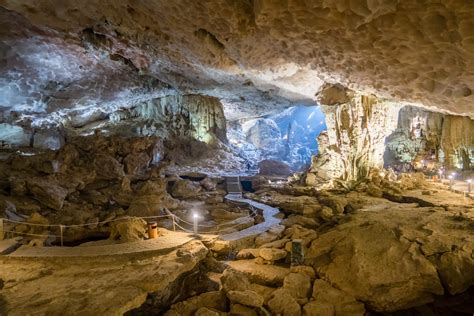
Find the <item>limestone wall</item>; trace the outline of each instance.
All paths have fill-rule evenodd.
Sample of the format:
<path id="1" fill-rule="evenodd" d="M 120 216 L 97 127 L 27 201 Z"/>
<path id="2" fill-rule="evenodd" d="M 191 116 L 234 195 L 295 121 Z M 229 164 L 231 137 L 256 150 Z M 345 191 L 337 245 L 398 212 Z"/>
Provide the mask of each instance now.
<path id="1" fill-rule="evenodd" d="M 111 115 L 111 121 L 118 125 L 127 124 L 135 127 L 135 132 L 139 135 L 147 136 L 152 135 L 159 135 L 165 137 L 179 137 L 188 136 L 200 141 L 211 143 L 218 141 L 226 142 L 226 122 L 222 105 L 216 98 L 199 95 L 171 95 L 165 97 L 153 99 L 140 103 L 136 106 L 129 109 L 119 110 Z"/>
<path id="2" fill-rule="evenodd" d="M 474 159 L 474 121 L 467 117 L 448 115 L 429 111 L 425 109 L 408 106 L 401 109 L 399 117 L 397 129 L 387 139 L 386 162 L 386 166 L 396 166 L 413 163 L 418 163 L 423 160 L 430 165 L 443 165 L 449 168 L 461 168 L 467 170 L 473 167 Z"/>

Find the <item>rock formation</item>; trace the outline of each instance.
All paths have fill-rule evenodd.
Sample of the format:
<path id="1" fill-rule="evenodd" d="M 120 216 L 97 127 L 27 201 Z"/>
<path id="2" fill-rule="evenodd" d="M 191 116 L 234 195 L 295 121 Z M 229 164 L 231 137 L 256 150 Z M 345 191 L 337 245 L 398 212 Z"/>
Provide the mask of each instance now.
<path id="1" fill-rule="evenodd" d="M 422 165 L 430 166 L 431 168 L 442 165 L 449 169 L 457 168 L 465 170 L 470 170 L 474 160 L 474 152 L 473 131 L 474 121 L 466 117 L 447 115 L 442 114 L 415 107 L 407 106 L 400 110 L 399 118 L 397 128 L 387 139 L 387 148 L 385 165 L 395 167 L 395 166 L 402 167 L 407 164 L 416 164 L 418 168 Z"/>
<path id="2" fill-rule="evenodd" d="M 335 86 L 325 86 L 318 96 L 319 100 L 326 115 L 327 134 L 323 132 L 318 138 L 319 154 L 313 158 L 311 167 L 306 175 L 306 185 L 320 185 L 333 186 L 336 180 L 349 182 L 358 180 L 367 176 L 371 169 L 383 167 L 383 156 L 385 148 L 385 139 L 396 127 L 399 106 L 378 99 L 373 96 L 360 95 L 341 86 Z"/>
<path id="3" fill-rule="evenodd" d="M 472 36 L 473 4 L 469 1 L 452 1 L 448 3 L 400 3 L 389 1 L 312 2 L 272 1 L 267 0 L 230 2 L 218 0 L 205 3 L 190 3 L 184 0 L 148 4 L 83 1 L 80 6 L 69 0 L 58 6 L 46 1 L 37 2 L 1 0 L 3 68 L 15 65 L 15 70 L 2 77 L 3 97 L 0 104 L 13 111 L 26 111 L 32 114 L 59 111 L 61 115 L 76 105 L 89 110 L 114 106 L 120 103 L 148 99 L 153 95 L 166 95 L 169 86 L 221 98 L 230 105 L 228 115 L 232 117 L 286 107 L 293 102 L 309 102 L 325 82 L 338 82 L 364 95 L 370 95 L 432 106 L 458 114 L 473 115 L 472 106 Z"/>

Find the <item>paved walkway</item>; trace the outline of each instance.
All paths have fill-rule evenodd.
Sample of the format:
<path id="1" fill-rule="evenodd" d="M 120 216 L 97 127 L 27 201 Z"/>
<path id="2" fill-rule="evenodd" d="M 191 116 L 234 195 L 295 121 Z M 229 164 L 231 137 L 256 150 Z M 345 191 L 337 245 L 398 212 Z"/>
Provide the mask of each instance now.
<path id="1" fill-rule="evenodd" d="M 464 181 L 455 180 L 453 185 L 452 186 L 449 190 L 454 192 L 457 193 L 463 194 L 468 197 L 474 199 L 474 183 L 471 184 L 471 193 L 468 192 L 468 182 Z M 441 179 L 441 183 L 445 185 L 449 188 L 450 180 L 447 179 L 443 179 L 442 181 Z"/>
<path id="2" fill-rule="evenodd" d="M 15 237 L 17 238 L 12 238 L 8 239 L 0 240 L 0 254 L 8 253 L 10 252 L 17 247 L 18 243 L 21 238 Z"/>
<path id="3" fill-rule="evenodd" d="M 9 257 L 91 257 L 108 256 L 134 254 L 148 252 L 167 253 L 187 243 L 196 238 L 188 233 L 176 232 L 171 232 L 168 234 L 154 239 L 125 243 L 102 245 L 98 245 L 71 247 L 40 247 L 22 246 L 12 253 L 7 256 Z"/>
<path id="4" fill-rule="evenodd" d="M 150 252 L 161 254 L 169 252 L 187 243 L 195 238 L 193 235 L 185 232 L 170 232 L 163 236 L 153 239 L 126 243 L 112 244 L 101 244 L 72 247 L 32 247 L 25 245 L 20 247 L 6 256 L 11 257 L 27 257 L 31 258 L 52 257 L 93 257 L 123 255 Z M 264 222 L 236 232 L 220 235 L 218 238 L 224 241 L 236 241 L 251 236 L 260 234 L 270 229 L 271 227 L 280 223 L 282 220 L 274 216 L 279 213 L 278 209 L 259 202 L 244 198 L 240 194 L 228 194 L 225 198 L 230 201 L 245 203 L 254 207 L 262 210 Z M 11 247 L 11 242 L 4 241 L 5 246 Z M 205 237 L 211 239 L 219 236 L 214 235 Z"/>
<path id="5" fill-rule="evenodd" d="M 244 198 L 238 195 L 230 194 L 224 198 L 231 201 L 243 203 L 246 203 L 263 211 L 264 222 L 261 223 L 240 231 L 222 235 L 219 238 L 226 241 L 233 241 L 245 238 L 254 235 L 260 234 L 270 229 L 271 227 L 280 223 L 281 219 L 275 217 L 275 215 L 279 213 L 279 209 L 248 199 Z"/>

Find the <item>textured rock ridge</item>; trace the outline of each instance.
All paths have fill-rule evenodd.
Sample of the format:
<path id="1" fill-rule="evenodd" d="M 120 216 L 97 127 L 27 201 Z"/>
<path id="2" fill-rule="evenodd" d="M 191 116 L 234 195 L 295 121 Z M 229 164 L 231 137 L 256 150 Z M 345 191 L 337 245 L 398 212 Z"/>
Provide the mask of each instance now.
<path id="1" fill-rule="evenodd" d="M 160 96 L 172 87 L 186 93 L 206 94 L 221 98 L 227 106 L 229 116 L 250 115 L 289 106 L 293 102 L 312 102 L 315 94 L 325 82 L 339 83 L 363 94 L 416 103 L 459 114 L 473 115 L 473 37 L 474 3 L 470 1 L 323 1 L 273 1 L 269 0 L 247 1 L 214 0 L 203 3 L 183 0 L 147 3 L 85 0 L 80 3 L 68 0 L 62 2 L 17 0 L 1 0 L 2 42 L 2 86 L 5 92 L 2 106 L 12 111 L 27 112 L 35 116 L 73 108 L 104 109 L 121 103 L 141 101 Z"/>
<path id="2" fill-rule="evenodd" d="M 313 157 L 312 165 L 306 177 L 306 185 L 319 185 L 323 184 L 332 186 L 337 179 L 345 181 L 355 181 L 368 175 L 371 169 L 383 167 L 383 156 L 385 148 L 385 139 L 396 127 L 399 105 L 380 100 L 373 96 L 361 95 L 341 87 L 333 86 L 324 88 L 318 96 L 320 102 L 328 102 L 327 106 L 323 103 L 322 108 L 326 116 L 327 133 L 322 133 L 318 138 L 320 153 Z"/>
<path id="3" fill-rule="evenodd" d="M 191 137 L 197 140 L 209 143 L 220 141 L 226 142 L 226 123 L 223 111 L 222 105 L 217 98 L 198 95 L 172 95 L 160 98 L 141 103 L 130 109 L 120 110 L 111 114 L 110 121 L 113 123 L 130 123 L 130 120 L 137 121 L 137 133 L 144 136 L 155 135 L 159 135 L 165 137 Z"/>
<path id="4" fill-rule="evenodd" d="M 58 127 L 42 128 L 37 129 L 30 126 L 22 126 L 10 124 L 0 124 L 0 139 L 2 147 L 8 147 L 29 146 L 40 149 L 58 149 L 67 141 L 67 137 L 84 134 L 89 135 L 91 131 L 98 130 L 106 134 L 126 136 L 158 136 L 164 139 L 175 139 L 188 138 L 207 143 L 227 142 L 226 131 L 226 121 L 224 116 L 222 104 L 216 98 L 198 95 L 179 95 L 175 94 L 142 102 L 134 106 L 119 109 L 106 116 L 85 116 L 79 125 L 76 117 L 71 117 L 62 121 Z"/>
<path id="5" fill-rule="evenodd" d="M 421 165 L 420 161 L 422 160 L 432 168 L 439 162 L 449 168 L 461 168 L 468 171 L 474 164 L 474 121 L 466 117 L 446 115 L 411 106 L 407 106 L 400 110 L 398 125 L 396 130 L 387 138 L 386 165 L 398 166 L 402 167 L 413 162 Z"/>

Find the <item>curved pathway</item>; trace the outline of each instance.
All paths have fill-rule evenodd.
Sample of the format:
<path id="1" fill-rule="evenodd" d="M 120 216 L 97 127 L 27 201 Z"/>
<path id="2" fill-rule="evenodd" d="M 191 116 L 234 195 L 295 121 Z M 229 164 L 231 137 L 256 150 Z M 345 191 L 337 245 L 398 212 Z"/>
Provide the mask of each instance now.
<path id="1" fill-rule="evenodd" d="M 195 239 L 197 236 L 184 232 L 170 232 L 167 234 L 155 239 L 124 243 L 70 247 L 38 247 L 22 246 L 6 256 L 11 257 L 28 257 L 32 258 L 47 257 L 93 257 L 106 256 L 127 255 L 148 252 L 156 252 L 158 255 L 167 253 Z M 266 232 L 272 227 L 280 223 L 281 219 L 274 217 L 279 213 L 278 209 L 265 204 L 242 197 L 241 193 L 225 195 L 225 199 L 230 201 L 247 204 L 262 210 L 264 221 L 261 223 L 236 232 L 220 235 L 207 236 L 206 238 L 213 238 L 217 237 L 221 240 L 226 241 L 235 241 Z"/>
<path id="2" fill-rule="evenodd" d="M 264 222 L 239 231 L 227 234 L 220 235 L 219 239 L 227 241 L 233 241 L 251 236 L 260 234 L 270 229 L 271 227 L 280 223 L 281 219 L 275 217 L 275 215 L 279 213 L 278 209 L 265 204 L 248 199 L 244 198 L 238 194 L 228 194 L 225 198 L 230 201 L 248 204 L 263 211 Z"/>
<path id="3" fill-rule="evenodd" d="M 126 255 L 149 252 L 156 252 L 156 255 L 161 255 L 170 252 L 195 239 L 196 238 L 188 233 L 178 232 L 170 232 L 170 233 L 155 239 L 137 241 L 133 242 L 102 245 L 97 245 L 70 247 L 40 247 L 22 246 L 15 251 L 8 255 L 8 257 L 28 257 L 32 258 L 49 257 L 92 257 L 107 256 Z"/>

